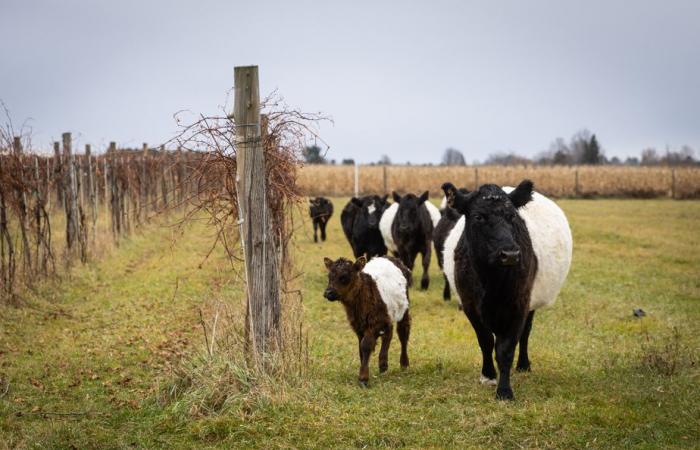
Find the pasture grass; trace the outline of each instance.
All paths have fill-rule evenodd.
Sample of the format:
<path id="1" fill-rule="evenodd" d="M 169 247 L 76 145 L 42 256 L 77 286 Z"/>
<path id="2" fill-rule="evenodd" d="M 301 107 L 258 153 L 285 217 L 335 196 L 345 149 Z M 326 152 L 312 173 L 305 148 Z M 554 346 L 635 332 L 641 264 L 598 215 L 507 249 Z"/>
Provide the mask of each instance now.
<path id="1" fill-rule="evenodd" d="M 182 360 L 190 361 L 205 348 L 197 309 L 217 299 L 240 303 L 241 291 L 221 250 L 202 263 L 214 237 L 204 224 L 193 224 L 173 243 L 171 228 L 151 228 L 133 237 L 93 266 L 77 269 L 61 283 L 41 285 L 24 308 L 3 307 L 0 311 L 0 448 L 210 448 L 486 448 L 690 448 L 700 444 L 699 360 L 700 336 L 700 203 L 662 200 L 561 200 L 574 231 L 574 265 L 556 306 L 536 313 L 531 340 L 532 373 L 512 375 L 516 402 L 496 402 L 494 388 L 479 385 L 480 354 L 472 329 L 454 303 L 441 300 L 443 282 L 433 258 L 429 291 L 410 290 L 413 325 L 409 348 L 411 368 L 400 371 L 398 338 L 391 343 L 389 372 L 379 375 L 373 354 L 369 389 L 357 386 L 357 343 L 339 304 L 327 302 L 320 295 L 327 284 L 322 257 L 352 256 L 338 221 L 345 199 L 334 199 L 336 213 L 329 225 L 329 241 L 314 245 L 309 221 L 299 221 L 293 256 L 300 271 L 309 341 L 309 365 L 303 382 L 242 399 L 213 414 L 192 413 L 185 405 L 160 401 Z M 633 317 L 633 308 L 641 308 L 648 314 L 643 319 Z"/>

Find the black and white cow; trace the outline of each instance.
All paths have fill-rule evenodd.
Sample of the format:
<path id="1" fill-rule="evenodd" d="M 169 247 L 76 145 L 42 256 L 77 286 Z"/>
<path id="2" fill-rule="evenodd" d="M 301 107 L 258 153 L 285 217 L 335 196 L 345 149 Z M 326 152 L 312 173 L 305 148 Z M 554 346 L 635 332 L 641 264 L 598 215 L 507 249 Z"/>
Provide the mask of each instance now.
<path id="1" fill-rule="evenodd" d="M 462 303 L 464 312 L 475 330 L 483 358 L 481 380 L 482 384 L 497 385 L 496 397 L 500 399 L 514 399 L 509 377 L 516 345 L 520 345 L 516 369 L 529 372 L 528 341 L 535 309 L 554 303 L 570 268 L 572 253 L 572 237 L 566 216 L 554 202 L 533 191 L 533 183 L 526 179 L 515 189 L 503 189 L 494 185 L 484 185 L 470 194 L 461 194 L 450 182 L 443 185 L 449 204 L 462 214 L 445 241 L 444 255 L 444 272 L 452 288 Z M 499 372 L 498 382 L 493 361 L 494 345 Z"/>
<path id="2" fill-rule="evenodd" d="M 440 207 L 441 217 L 434 229 L 433 234 L 433 242 L 439 267 L 443 271 L 443 254 L 445 241 L 449 233 L 461 216 L 455 209 L 448 206 L 446 197 L 444 197 Z M 448 301 L 451 297 L 449 283 L 445 275 L 445 280 L 443 292 L 443 300 Z M 467 194 L 470 192 L 465 188 L 460 188 L 459 192 Z"/>
<path id="3" fill-rule="evenodd" d="M 324 197 L 317 197 L 309 200 L 310 204 L 310 216 L 313 222 L 314 236 L 314 242 L 318 242 L 317 233 L 318 229 L 320 228 L 322 242 L 326 240 L 326 226 L 333 213 L 333 206 L 332 202 Z"/>
<path id="4" fill-rule="evenodd" d="M 356 259 L 363 255 L 368 259 L 374 256 L 384 256 L 388 252 L 379 229 L 379 223 L 383 213 L 388 207 L 387 201 L 388 195 L 382 197 L 374 195 L 358 198 L 353 197 L 344 208 L 341 214 L 341 224 L 345 235 L 353 250 L 353 253 Z"/>
<path id="5" fill-rule="evenodd" d="M 393 191 L 394 202 L 382 215 L 379 227 L 386 246 L 396 256 L 412 271 L 418 254 L 422 255 L 423 274 L 421 280 L 421 289 L 427 289 L 429 285 L 428 267 L 429 267 L 432 249 L 432 233 L 440 218 L 439 209 L 427 201 L 429 194 L 427 190 L 420 196 L 409 194 L 402 196 Z"/>

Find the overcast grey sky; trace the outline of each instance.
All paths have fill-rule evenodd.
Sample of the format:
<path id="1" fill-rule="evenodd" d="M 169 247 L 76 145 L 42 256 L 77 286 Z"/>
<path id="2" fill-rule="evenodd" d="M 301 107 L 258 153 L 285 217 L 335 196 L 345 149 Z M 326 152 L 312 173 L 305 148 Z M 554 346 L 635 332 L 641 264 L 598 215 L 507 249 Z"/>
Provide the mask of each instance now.
<path id="1" fill-rule="evenodd" d="M 259 64 L 262 95 L 277 89 L 291 107 L 331 115 L 336 124 L 322 126 L 322 135 L 331 147 L 328 157 L 339 160 L 348 156 L 363 162 L 376 161 L 384 152 L 395 162 L 438 162 L 446 146 L 462 150 L 469 162 L 497 151 L 514 151 L 530 156 L 546 148 L 557 135 L 567 138 L 584 127 L 596 133 L 608 156 L 636 155 L 646 146 L 677 148 L 687 143 L 700 152 L 700 0 L 577 1 L 537 0 L 394 2 L 319 2 L 153 1 L 0 0 L 0 97 L 9 108 L 16 123 L 31 116 L 35 143 L 47 146 L 64 131 L 72 131 L 81 142 L 101 146 L 114 139 L 123 145 L 157 144 L 171 137 L 177 129 L 172 114 L 184 108 L 197 113 L 216 113 L 227 100 L 235 65 Z"/>

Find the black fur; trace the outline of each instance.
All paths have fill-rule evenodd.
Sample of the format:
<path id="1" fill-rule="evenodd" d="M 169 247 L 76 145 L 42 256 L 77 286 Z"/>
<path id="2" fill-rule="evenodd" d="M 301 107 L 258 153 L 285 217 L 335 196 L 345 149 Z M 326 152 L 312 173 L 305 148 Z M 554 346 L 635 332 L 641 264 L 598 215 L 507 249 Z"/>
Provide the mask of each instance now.
<path id="1" fill-rule="evenodd" d="M 382 197 L 375 195 L 358 198 L 352 198 L 345 207 L 341 214 L 341 224 L 345 235 L 353 250 L 353 254 L 357 258 L 364 256 L 369 259 L 374 256 L 382 256 L 386 255 L 387 251 L 384 241 L 379 230 L 379 221 L 383 212 L 388 208 L 387 196 Z M 371 215 L 368 210 L 370 205 L 374 205 L 375 210 Z"/>
<path id="2" fill-rule="evenodd" d="M 317 197 L 313 199 L 310 199 L 310 216 L 313 222 L 314 236 L 314 242 L 318 242 L 317 232 L 320 227 L 322 241 L 326 241 L 326 226 L 333 213 L 333 205 L 331 201 L 323 197 Z"/>
<path id="3" fill-rule="evenodd" d="M 527 357 L 527 343 L 533 315 L 529 310 L 531 292 L 537 270 L 537 261 L 526 225 L 518 213 L 516 206 L 523 206 L 532 195 L 532 183 L 526 179 L 508 196 L 500 187 L 493 185 L 483 185 L 476 191 L 465 195 L 447 186 L 446 190 L 451 192 L 450 204 L 460 213 L 465 215 L 465 229 L 455 251 L 455 282 L 462 301 L 464 311 L 476 332 L 483 358 L 482 374 L 491 379 L 497 378 L 492 356 L 495 345 L 499 374 L 497 399 L 514 399 L 510 381 L 510 374 L 516 346 L 520 340 L 520 355 L 517 366 L 518 370 L 529 370 L 529 361 Z"/>
<path id="4" fill-rule="evenodd" d="M 393 195 L 394 201 L 399 204 L 391 229 L 393 239 L 398 251 L 396 255 L 409 270 L 413 270 L 416 257 L 420 252 L 422 258 L 423 274 L 421 280 L 421 289 L 427 289 L 429 285 L 429 278 L 428 269 L 430 262 L 432 247 L 433 224 L 429 213 L 424 204 L 428 197 L 427 191 L 420 196 L 409 194 L 402 197 L 394 191 Z"/>

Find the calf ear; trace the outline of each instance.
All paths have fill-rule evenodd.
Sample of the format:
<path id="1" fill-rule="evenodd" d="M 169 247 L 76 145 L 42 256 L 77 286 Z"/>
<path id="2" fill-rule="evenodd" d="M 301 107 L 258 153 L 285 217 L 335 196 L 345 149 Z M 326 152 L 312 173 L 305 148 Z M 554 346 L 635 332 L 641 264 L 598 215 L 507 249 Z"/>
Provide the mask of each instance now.
<path id="1" fill-rule="evenodd" d="M 364 267 L 366 263 L 366 260 L 365 256 L 360 256 L 355 262 L 353 266 L 356 271 L 361 271 Z"/>
<path id="2" fill-rule="evenodd" d="M 531 180 L 525 179 L 512 191 L 508 195 L 511 201 L 516 208 L 520 208 L 532 200 L 533 188 L 533 183 Z"/>
<path id="3" fill-rule="evenodd" d="M 324 257 L 324 261 L 325 267 L 329 270 L 330 270 L 333 263 L 334 262 L 330 259 L 326 257 Z"/>
<path id="4" fill-rule="evenodd" d="M 419 205 L 424 203 L 424 202 L 428 200 L 429 196 L 429 191 L 425 191 L 419 198 Z"/>
<path id="5" fill-rule="evenodd" d="M 359 199 L 355 197 L 354 196 L 351 200 L 352 203 L 356 206 L 361 208 L 362 206 L 362 200 Z"/>
<path id="6" fill-rule="evenodd" d="M 392 195 L 394 202 L 399 203 L 400 203 L 401 199 L 401 196 L 396 192 L 394 191 L 393 190 Z"/>

